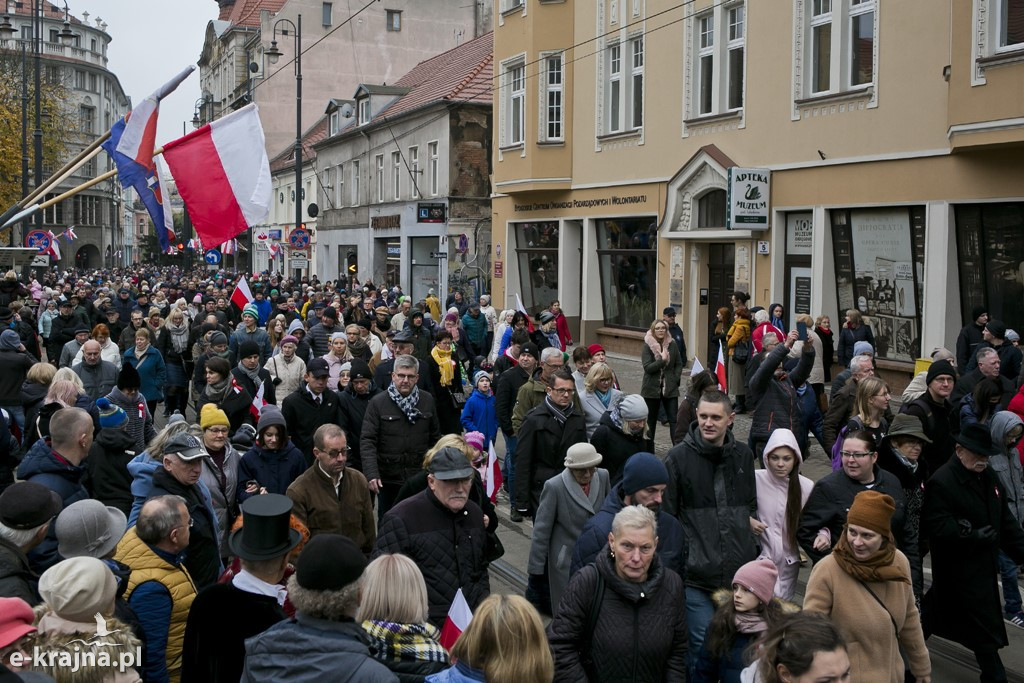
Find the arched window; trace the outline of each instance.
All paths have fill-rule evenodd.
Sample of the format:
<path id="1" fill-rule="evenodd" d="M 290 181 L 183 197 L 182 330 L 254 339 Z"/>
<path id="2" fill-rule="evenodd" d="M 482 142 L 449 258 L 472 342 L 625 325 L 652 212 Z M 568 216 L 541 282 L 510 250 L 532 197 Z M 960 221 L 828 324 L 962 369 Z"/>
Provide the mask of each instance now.
<path id="1" fill-rule="evenodd" d="M 726 221 L 726 191 L 722 189 L 714 189 L 707 192 L 698 198 L 698 217 L 697 228 L 725 227 Z"/>

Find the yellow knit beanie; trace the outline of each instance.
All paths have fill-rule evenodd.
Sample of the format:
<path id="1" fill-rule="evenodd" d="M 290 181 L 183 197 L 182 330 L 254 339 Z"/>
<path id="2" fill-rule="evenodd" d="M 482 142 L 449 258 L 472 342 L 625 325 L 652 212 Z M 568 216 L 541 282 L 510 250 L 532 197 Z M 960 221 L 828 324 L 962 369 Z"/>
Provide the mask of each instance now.
<path id="1" fill-rule="evenodd" d="M 209 403 L 203 406 L 200 416 L 200 426 L 204 431 L 212 426 L 230 426 L 230 423 L 225 412 L 216 405 L 217 404 Z"/>

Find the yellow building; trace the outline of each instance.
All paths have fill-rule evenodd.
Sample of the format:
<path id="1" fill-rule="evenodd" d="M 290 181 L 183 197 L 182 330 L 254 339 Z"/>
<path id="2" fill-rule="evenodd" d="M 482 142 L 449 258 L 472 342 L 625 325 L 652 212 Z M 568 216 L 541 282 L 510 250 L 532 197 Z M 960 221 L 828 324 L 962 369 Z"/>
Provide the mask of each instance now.
<path id="1" fill-rule="evenodd" d="M 558 298 L 578 339 L 636 353 L 644 330 L 666 305 L 677 307 L 691 356 L 705 359 L 715 313 L 736 289 L 750 292 L 752 305 L 784 304 L 789 326 L 794 312 L 830 315 L 837 333 L 845 310 L 855 307 L 868 316 L 883 369 L 894 372 L 911 371 L 913 359 L 937 346 L 951 347 L 973 307 L 981 305 L 1012 328 L 1024 330 L 1024 5 L 990 0 L 797 0 L 680 3 L 675 0 L 498 0 L 495 25 L 493 293 L 508 307 L 519 293 L 532 312 Z M 728 193 L 729 172 L 765 174 L 763 223 L 727 228 L 728 220 L 758 189 Z"/>

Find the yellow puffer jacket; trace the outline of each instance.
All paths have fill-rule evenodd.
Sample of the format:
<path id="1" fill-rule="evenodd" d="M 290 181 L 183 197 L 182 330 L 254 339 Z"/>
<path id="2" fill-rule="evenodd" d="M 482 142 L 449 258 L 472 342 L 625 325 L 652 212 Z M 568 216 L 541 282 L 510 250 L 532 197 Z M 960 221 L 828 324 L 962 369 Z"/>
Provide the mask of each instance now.
<path id="1" fill-rule="evenodd" d="M 159 556 L 144 542 L 138 537 L 134 527 L 129 529 L 118 545 L 115 558 L 132 569 L 124 597 L 128 601 L 133 593 L 140 585 L 150 581 L 157 581 L 167 589 L 172 599 L 172 608 L 165 655 L 167 669 L 172 683 L 176 683 L 180 679 L 181 657 L 185 628 L 190 607 L 196 596 L 196 587 L 184 566 L 176 567 Z"/>

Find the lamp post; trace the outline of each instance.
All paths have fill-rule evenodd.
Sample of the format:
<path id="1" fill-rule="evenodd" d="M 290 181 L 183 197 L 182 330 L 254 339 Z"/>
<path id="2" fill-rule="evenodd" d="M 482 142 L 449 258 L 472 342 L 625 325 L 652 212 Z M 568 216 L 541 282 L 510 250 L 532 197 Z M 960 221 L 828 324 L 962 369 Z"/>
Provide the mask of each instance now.
<path id="1" fill-rule="evenodd" d="M 301 137 L 302 133 L 301 122 L 302 86 L 301 59 L 301 14 L 298 14 L 295 23 L 285 18 L 279 19 L 274 25 L 271 46 L 264 52 L 271 64 L 276 64 L 282 55 L 276 40 L 278 25 L 284 23 L 291 26 L 294 32 L 295 48 L 296 112 L 296 135 L 294 144 L 295 174 L 295 221 L 294 228 L 299 228 L 302 223 L 302 156 Z M 287 36 L 288 28 L 280 30 L 283 36 Z M 284 257 L 282 253 L 282 262 Z"/>

